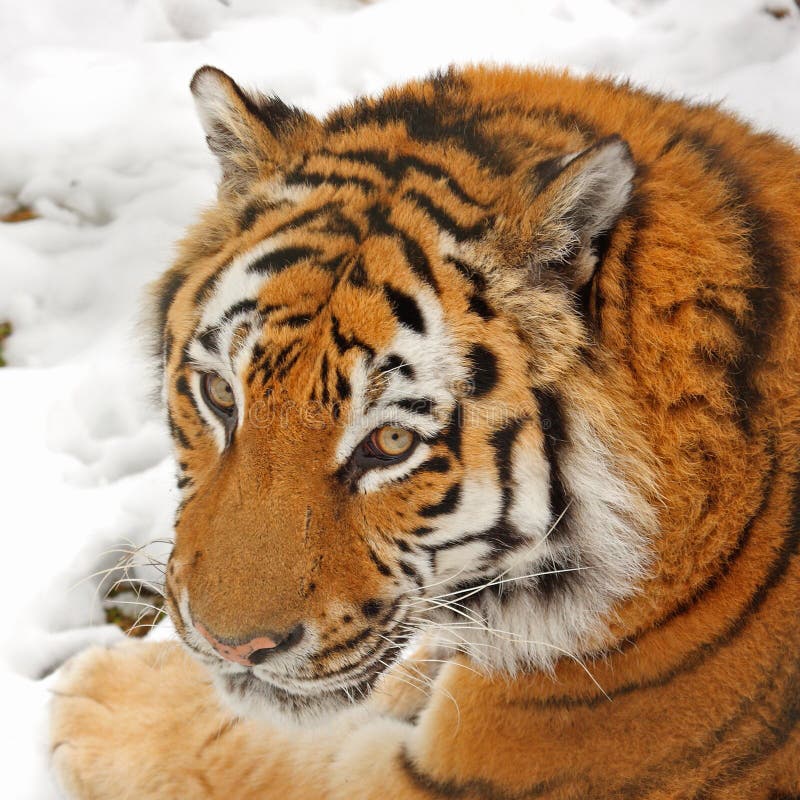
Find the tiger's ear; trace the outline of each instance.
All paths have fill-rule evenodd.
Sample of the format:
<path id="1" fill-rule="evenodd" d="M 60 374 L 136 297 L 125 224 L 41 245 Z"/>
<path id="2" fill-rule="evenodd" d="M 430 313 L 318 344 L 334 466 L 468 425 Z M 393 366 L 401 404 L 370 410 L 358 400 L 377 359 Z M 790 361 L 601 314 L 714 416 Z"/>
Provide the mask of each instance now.
<path id="1" fill-rule="evenodd" d="M 590 281 L 596 268 L 597 258 L 593 250 L 593 242 L 600 235 L 612 229 L 624 210 L 632 192 L 635 167 L 628 144 L 617 135 L 602 139 L 583 151 L 542 162 L 532 171 L 538 193 L 530 210 L 533 265 L 541 270 L 547 269 L 561 276 L 572 290 L 579 290 Z"/>
<path id="2" fill-rule="evenodd" d="M 225 72 L 205 65 L 194 74 L 190 86 L 209 147 L 219 160 L 222 170 L 220 193 L 242 193 L 254 181 L 272 171 L 286 157 L 290 142 L 306 128 L 310 129 L 320 124 L 315 118 L 301 110 L 286 104 L 279 98 L 244 92 Z"/>

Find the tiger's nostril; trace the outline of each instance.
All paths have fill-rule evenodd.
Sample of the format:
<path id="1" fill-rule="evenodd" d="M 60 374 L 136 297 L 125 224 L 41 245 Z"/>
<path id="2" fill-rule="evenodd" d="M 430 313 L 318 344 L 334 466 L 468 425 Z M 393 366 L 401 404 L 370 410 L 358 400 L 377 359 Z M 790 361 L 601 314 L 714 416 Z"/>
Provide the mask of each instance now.
<path id="1" fill-rule="evenodd" d="M 199 621 L 195 621 L 195 626 L 198 631 L 221 656 L 225 659 L 244 666 L 255 666 L 261 664 L 272 654 L 278 652 L 284 652 L 298 643 L 303 637 L 305 631 L 303 624 L 298 624 L 286 636 L 264 635 L 257 636 L 243 642 L 238 642 L 220 639 L 211 634 Z"/>
<path id="2" fill-rule="evenodd" d="M 282 639 L 278 640 L 273 647 L 263 647 L 253 650 L 247 657 L 251 665 L 260 665 L 269 656 L 277 651 L 286 651 L 298 643 L 303 638 L 304 632 L 304 626 L 300 623 Z"/>

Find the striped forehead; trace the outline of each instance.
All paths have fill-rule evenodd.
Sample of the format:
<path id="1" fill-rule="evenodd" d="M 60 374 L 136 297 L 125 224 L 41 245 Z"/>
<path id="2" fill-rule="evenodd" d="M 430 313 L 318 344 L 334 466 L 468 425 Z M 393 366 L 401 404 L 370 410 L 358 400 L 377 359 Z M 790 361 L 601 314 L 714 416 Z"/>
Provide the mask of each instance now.
<path id="1" fill-rule="evenodd" d="M 229 379 L 255 369 L 258 360 L 290 359 L 298 371 L 312 363 L 322 364 L 325 371 L 346 376 L 356 390 L 364 386 L 364 402 L 374 407 L 379 396 L 392 396 L 395 385 L 405 386 L 407 400 L 425 400 L 432 409 L 445 404 L 443 384 L 458 379 L 442 367 L 453 360 L 453 348 L 442 306 L 429 282 L 402 277 L 406 242 L 391 236 L 372 252 L 367 242 L 362 252 L 352 252 L 335 272 L 318 268 L 320 250 L 299 243 L 302 239 L 283 233 L 264 240 L 223 267 L 208 287 L 195 329 L 185 351 L 196 368 L 212 370 Z M 381 262 L 375 271 L 369 266 L 376 261 Z M 399 262 L 386 269 L 386 261 Z M 424 394 L 407 395 L 413 389 Z M 368 274 L 377 271 L 374 282 Z"/>
<path id="2" fill-rule="evenodd" d="M 264 318 L 260 296 L 274 273 L 270 267 L 287 258 L 303 256 L 297 248 L 284 247 L 284 237 L 276 236 L 261 242 L 248 251 L 236 257 L 216 273 L 206 289 L 198 321 L 186 351 L 191 361 L 197 366 L 215 370 L 226 376 L 240 372 L 236 367 L 242 355 L 249 353 L 260 336 Z M 244 348 L 244 339 L 250 344 Z"/>

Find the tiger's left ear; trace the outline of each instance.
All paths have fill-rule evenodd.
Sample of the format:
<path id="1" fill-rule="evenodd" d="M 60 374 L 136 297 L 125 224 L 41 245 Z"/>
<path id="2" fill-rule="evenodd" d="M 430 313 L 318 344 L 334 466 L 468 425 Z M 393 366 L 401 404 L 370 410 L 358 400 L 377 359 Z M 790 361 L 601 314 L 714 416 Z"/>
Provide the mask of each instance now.
<path id="1" fill-rule="evenodd" d="M 194 74 L 190 86 L 209 147 L 219 160 L 222 170 L 220 194 L 239 194 L 245 192 L 251 183 L 275 170 L 291 151 L 293 142 L 321 127 L 317 119 L 306 112 L 288 105 L 278 98 L 245 92 L 225 72 L 205 65 Z"/>
<path id="2" fill-rule="evenodd" d="M 593 240 L 613 227 L 623 212 L 632 192 L 635 167 L 628 144 L 620 136 L 611 136 L 597 142 L 583 151 L 542 162 L 533 170 L 533 181 L 538 192 L 529 211 L 531 256 L 534 268 L 556 272 L 572 290 L 579 290 L 590 281 L 595 271 L 597 258 L 593 250 Z"/>

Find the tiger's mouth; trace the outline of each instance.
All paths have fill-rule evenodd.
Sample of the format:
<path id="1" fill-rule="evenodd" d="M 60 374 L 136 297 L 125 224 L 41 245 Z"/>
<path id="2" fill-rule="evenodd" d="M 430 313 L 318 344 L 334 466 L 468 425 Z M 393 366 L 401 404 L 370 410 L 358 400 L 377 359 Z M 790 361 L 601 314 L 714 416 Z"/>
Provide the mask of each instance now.
<path id="1" fill-rule="evenodd" d="M 209 668 L 221 698 L 238 716 L 304 723 L 314 722 L 365 702 L 383 673 L 393 667 L 414 633 L 403 623 L 401 613 L 384 631 L 366 630 L 373 647 L 362 651 L 357 646 L 345 648 L 348 642 L 342 643 L 339 657 L 323 666 L 315 662 L 315 653 L 292 657 L 291 653 L 279 654 L 261 664 L 247 666 L 222 659 L 217 653 L 198 646 L 199 642 L 182 637 L 189 649 Z M 352 638 L 359 641 L 361 635 Z"/>
<path id="2" fill-rule="evenodd" d="M 381 663 L 371 666 L 360 679 L 336 686 L 323 686 L 315 691 L 312 685 L 301 689 L 297 687 L 289 688 L 259 677 L 252 671 L 216 675 L 216 686 L 229 706 L 239 715 L 248 717 L 287 720 L 301 724 L 318 721 L 325 716 L 337 714 L 366 700 L 380 677 L 387 668 Z"/>

